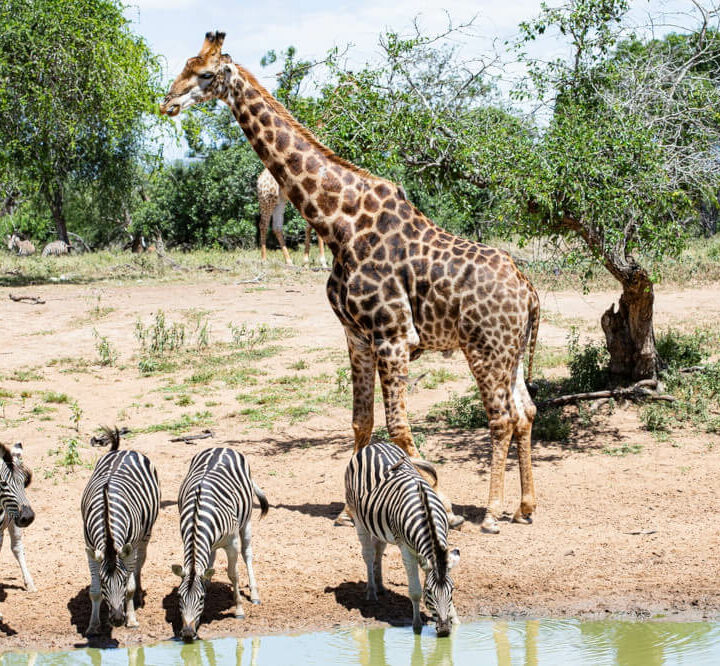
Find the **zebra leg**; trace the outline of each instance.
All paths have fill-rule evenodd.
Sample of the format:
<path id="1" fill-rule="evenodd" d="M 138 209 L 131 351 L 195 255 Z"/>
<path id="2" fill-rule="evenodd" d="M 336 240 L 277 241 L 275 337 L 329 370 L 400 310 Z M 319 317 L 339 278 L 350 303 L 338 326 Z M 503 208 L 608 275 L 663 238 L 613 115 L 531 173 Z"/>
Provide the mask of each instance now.
<path id="1" fill-rule="evenodd" d="M 386 590 L 383 584 L 382 571 L 382 563 L 383 555 L 387 545 L 384 541 L 373 538 L 374 546 L 374 569 L 376 589 L 378 594 L 384 594 Z"/>
<path id="2" fill-rule="evenodd" d="M 355 523 L 356 531 L 361 545 L 362 555 L 366 565 L 367 575 L 366 600 L 377 601 L 377 589 L 374 571 L 375 547 L 373 538 L 360 522 L 358 519 Z"/>
<path id="3" fill-rule="evenodd" d="M 139 626 L 135 612 L 134 600 L 136 589 L 136 580 L 135 573 L 138 556 L 139 546 L 132 550 L 130 555 L 125 561 L 129 573 L 126 590 L 126 627 L 131 628 L 135 628 Z"/>
<path id="4" fill-rule="evenodd" d="M 235 606 L 235 618 L 244 618 L 245 616 L 242 606 L 238 580 L 238 551 L 239 539 L 237 533 L 225 548 L 227 556 L 228 566 L 227 572 L 233 588 L 233 595 Z"/>
<path id="5" fill-rule="evenodd" d="M 99 563 L 88 556 L 88 562 L 90 571 L 91 579 L 89 591 L 89 595 L 91 602 L 91 618 L 86 633 L 87 637 L 99 634 L 101 630 L 100 611 L 100 607 L 102 598 L 100 577 L 99 574 Z"/>
<path id="6" fill-rule="evenodd" d="M 422 594 L 422 588 L 419 577 L 417 557 L 404 543 L 400 548 L 403 561 L 406 571 L 408 579 L 408 588 L 413 610 L 413 631 L 417 634 L 421 633 L 423 624 L 420 614 L 420 610 L 419 605 Z"/>
<path id="7" fill-rule="evenodd" d="M 22 540 L 22 530 L 12 521 L 9 528 L 11 543 L 11 549 L 20 566 L 25 587 L 28 592 L 37 592 L 31 575 L 27 567 Z"/>
<path id="8" fill-rule="evenodd" d="M 147 541 L 141 541 L 138 545 L 137 550 L 137 554 L 135 568 L 135 581 L 136 585 L 135 598 L 135 603 L 139 605 L 142 591 L 141 582 L 141 571 L 146 559 L 146 555 L 148 543 Z"/>
<path id="9" fill-rule="evenodd" d="M 241 532 L 242 548 L 242 555 L 247 569 L 249 581 L 250 595 L 252 603 L 256 605 L 261 603 L 260 599 L 252 561 L 253 556 L 251 542 L 251 523 L 248 521 Z"/>

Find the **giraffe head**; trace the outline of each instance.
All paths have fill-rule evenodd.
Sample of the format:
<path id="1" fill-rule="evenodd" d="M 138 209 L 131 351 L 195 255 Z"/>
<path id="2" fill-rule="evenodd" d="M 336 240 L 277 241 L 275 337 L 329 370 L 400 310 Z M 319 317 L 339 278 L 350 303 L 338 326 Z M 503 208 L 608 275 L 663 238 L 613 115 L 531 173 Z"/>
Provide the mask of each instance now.
<path id="1" fill-rule="evenodd" d="M 207 32 L 201 49 L 198 55 L 188 59 L 182 72 L 173 82 L 168 93 L 160 105 L 161 113 L 171 116 L 175 116 L 184 110 L 197 103 L 221 96 L 225 93 L 233 73 L 232 59 L 229 55 L 221 53 L 221 49 L 225 36 L 225 32 Z"/>

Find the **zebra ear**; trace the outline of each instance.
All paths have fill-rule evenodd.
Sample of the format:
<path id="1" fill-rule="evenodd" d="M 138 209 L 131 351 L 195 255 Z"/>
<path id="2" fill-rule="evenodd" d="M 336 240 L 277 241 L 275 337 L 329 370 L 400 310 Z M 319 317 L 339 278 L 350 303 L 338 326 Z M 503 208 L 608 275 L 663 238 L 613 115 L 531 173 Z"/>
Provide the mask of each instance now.
<path id="1" fill-rule="evenodd" d="M 96 562 L 101 563 L 104 558 L 103 552 L 99 549 L 93 550 L 92 548 L 86 547 L 86 552 L 89 558 Z"/>
<path id="2" fill-rule="evenodd" d="M 214 574 L 215 572 L 214 568 L 207 568 L 202 576 L 205 581 L 209 582 Z"/>
<path id="3" fill-rule="evenodd" d="M 13 457 L 14 458 L 22 463 L 23 451 L 23 447 L 21 442 L 18 442 L 13 445 L 11 452 Z"/>
<path id="4" fill-rule="evenodd" d="M 126 543 L 123 547 L 119 554 L 119 555 L 121 559 L 125 559 L 131 554 L 132 550 L 132 544 L 130 543 Z"/>
<path id="5" fill-rule="evenodd" d="M 186 573 L 182 566 L 178 564 L 174 564 L 171 568 L 173 573 L 182 579 L 183 578 L 185 577 Z"/>
<path id="6" fill-rule="evenodd" d="M 447 566 L 448 570 L 452 569 L 459 564 L 460 558 L 460 551 L 457 547 L 451 550 L 448 550 L 447 555 Z"/>

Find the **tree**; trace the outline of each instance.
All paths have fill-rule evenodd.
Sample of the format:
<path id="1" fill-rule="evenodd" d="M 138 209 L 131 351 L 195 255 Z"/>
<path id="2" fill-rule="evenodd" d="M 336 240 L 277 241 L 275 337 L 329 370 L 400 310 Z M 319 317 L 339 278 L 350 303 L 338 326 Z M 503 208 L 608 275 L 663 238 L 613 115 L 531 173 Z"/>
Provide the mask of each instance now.
<path id="1" fill-rule="evenodd" d="M 137 162 L 145 153 L 148 131 L 153 124 L 157 98 L 161 95 L 159 62 L 143 39 L 132 34 L 123 13 L 123 5 L 117 0 L 3 0 L 0 7 L 0 162 L 39 192 L 51 212 L 59 239 L 67 241 L 66 200 L 70 183 L 90 184 L 98 190 L 97 198 L 109 205 L 118 206 L 132 188 Z"/>
<path id="2" fill-rule="evenodd" d="M 461 61 L 456 47 L 417 32 L 407 40 L 389 32 L 382 41 L 384 61 L 356 72 L 339 67 L 326 91 L 326 129 L 355 153 L 347 156 L 362 160 L 363 154 L 387 165 L 400 163 L 423 181 L 441 183 L 461 196 L 476 197 L 500 221 L 504 233 L 570 239 L 589 263 L 603 265 L 621 284 L 622 294 L 618 311 L 611 307 L 602 318 L 614 376 L 639 378 L 654 377 L 660 366 L 653 333 L 653 278 L 642 265 L 644 256 L 673 256 L 683 247 L 689 221 L 704 202 L 714 202 L 718 188 L 720 125 L 716 110 L 720 105 L 720 35 L 709 27 L 710 13 L 701 9 L 698 23 L 682 34 L 655 41 L 623 36 L 622 21 L 629 5 L 625 0 L 574 0 L 556 9 L 544 6 L 538 18 L 522 24 L 518 48 L 530 74 L 530 85 L 516 91 L 516 100 L 543 106 L 540 120 L 522 113 L 497 96 L 488 82 L 493 59 Z M 548 31 L 568 41 L 571 57 L 545 62 L 525 55 L 527 45 Z M 450 26 L 448 33 L 457 39 L 457 30 Z"/>

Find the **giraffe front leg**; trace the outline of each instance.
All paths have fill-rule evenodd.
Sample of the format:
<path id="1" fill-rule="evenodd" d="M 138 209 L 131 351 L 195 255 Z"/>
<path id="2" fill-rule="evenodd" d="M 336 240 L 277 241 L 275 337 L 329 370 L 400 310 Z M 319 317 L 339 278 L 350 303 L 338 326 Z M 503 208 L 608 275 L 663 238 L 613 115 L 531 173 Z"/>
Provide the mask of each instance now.
<path id="1" fill-rule="evenodd" d="M 261 212 L 260 224 L 259 225 L 260 239 L 261 257 L 261 261 L 265 262 L 267 259 L 267 250 L 266 246 L 267 240 L 267 232 L 269 225 L 270 219 L 270 215 Z"/>
<path id="2" fill-rule="evenodd" d="M 286 201 L 282 200 L 276 206 L 272 214 L 272 227 L 277 239 L 284 257 L 286 265 L 292 265 L 292 261 L 286 246 L 283 231 L 284 215 L 285 205 Z"/>
<path id="3" fill-rule="evenodd" d="M 12 521 L 9 528 L 11 543 L 11 549 L 20 567 L 25 587 L 28 592 L 36 592 L 36 588 L 26 563 L 24 551 L 24 547 L 22 541 L 22 530 Z"/>
<path id="4" fill-rule="evenodd" d="M 303 264 L 307 266 L 310 262 L 310 258 L 311 232 L 311 227 L 309 223 L 307 223 L 305 231 L 305 242 L 303 258 Z"/>
<path id="5" fill-rule="evenodd" d="M 410 458 L 421 457 L 414 443 L 407 415 L 406 399 L 410 357 L 407 340 L 377 342 L 375 351 L 383 395 L 388 431 L 391 441 L 405 451 Z M 450 527 L 457 528 L 464 522 L 464 518 L 453 513 L 451 502 L 438 487 L 439 483 L 422 470 L 418 470 L 434 488 L 447 511 Z"/>
<path id="6" fill-rule="evenodd" d="M 351 331 L 346 330 L 346 334 L 352 374 L 353 394 L 353 415 L 354 447 L 353 453 L 356 453 L 370 442 L 374 423 L 374 396 L 376 361 L 369 342 Z M 351 526 L 353 522 L 350 510 L 346 505 L 335 521 L 336 526 Z"/>

